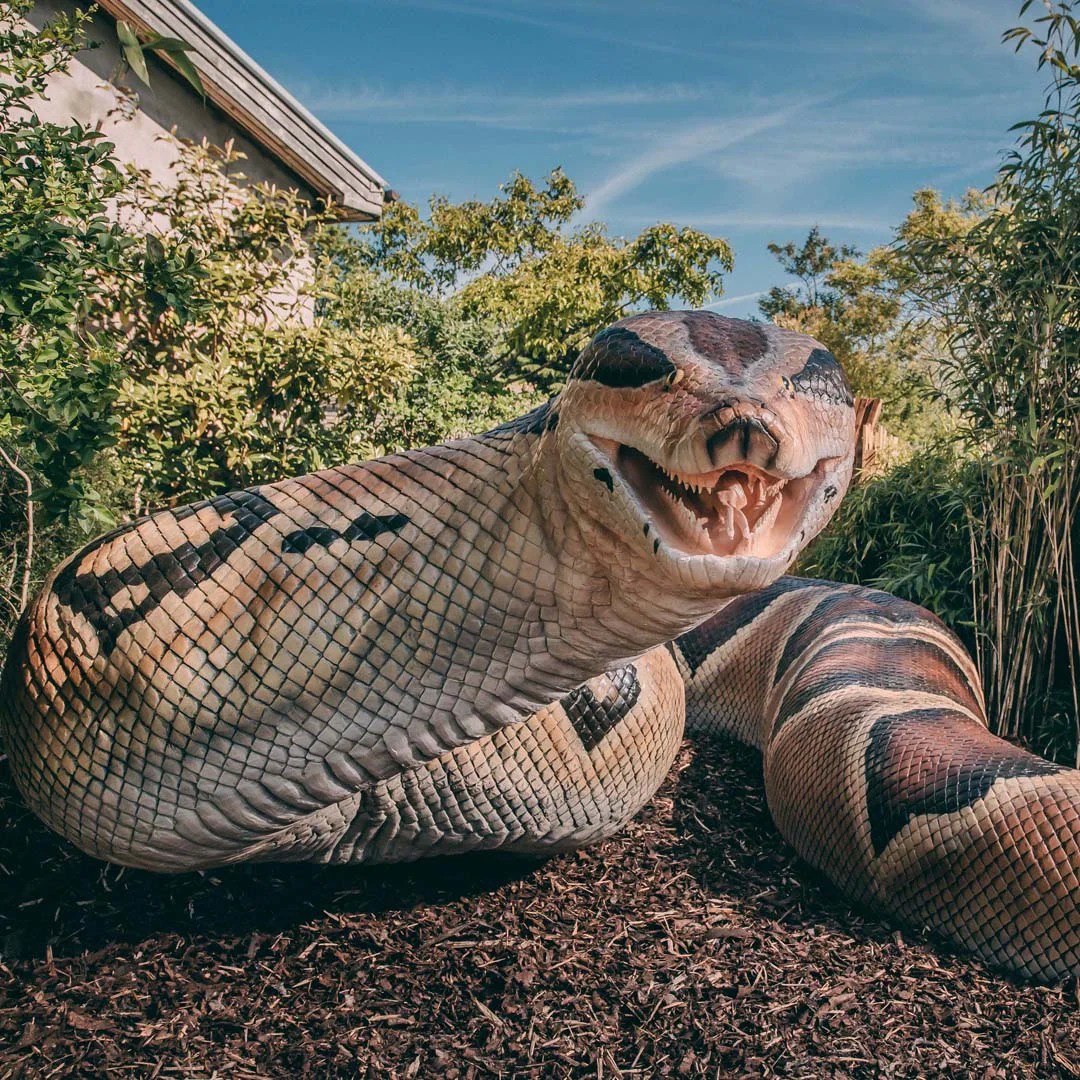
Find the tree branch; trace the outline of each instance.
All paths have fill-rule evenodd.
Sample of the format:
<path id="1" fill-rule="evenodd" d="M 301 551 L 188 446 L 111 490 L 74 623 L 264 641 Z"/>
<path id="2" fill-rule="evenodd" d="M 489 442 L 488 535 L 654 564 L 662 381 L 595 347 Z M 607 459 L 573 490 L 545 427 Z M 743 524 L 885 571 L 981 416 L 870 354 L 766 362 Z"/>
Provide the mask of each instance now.
<path id="1" fill-rule="evenodd" d="M 18 608 L 19 616 L 25 610 L 29 597 L 31 578 L 31 569 L 35 539 L 35 528 L 33 498 L 33 485 L 30 477 L 0 445 L 0 456 L 9 468 L 24 481 L 27 499 L 26 504 L 27 540 Z"/>

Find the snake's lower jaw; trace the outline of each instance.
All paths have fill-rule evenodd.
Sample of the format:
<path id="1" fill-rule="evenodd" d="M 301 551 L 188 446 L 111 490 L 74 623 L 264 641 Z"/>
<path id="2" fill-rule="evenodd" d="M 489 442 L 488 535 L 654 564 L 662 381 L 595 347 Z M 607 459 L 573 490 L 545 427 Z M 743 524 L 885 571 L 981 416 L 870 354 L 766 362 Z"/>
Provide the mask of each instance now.
<path id="1" fill-rule="evenodd" d="M 685 473 L 663 465 L 633 446 L 593 437 L 593 445 L 614 466 L 613 471 L 630 497 L 627 501 L 640 518 L 639 528 L 656 556 L 664 549 L 673 560 L 690 559 L 701 565 L 715 562 L 718 573 L 707 576 L 718 584 L 724 562 L 742 559 L 776 563 L 776 574 L 781 573 L 803 541 L 807 512 L 826 485 L 835 461 L 823 459 L 807 475 L 787 478 L 745 461 L 733 462 L 703 473 Z"/>

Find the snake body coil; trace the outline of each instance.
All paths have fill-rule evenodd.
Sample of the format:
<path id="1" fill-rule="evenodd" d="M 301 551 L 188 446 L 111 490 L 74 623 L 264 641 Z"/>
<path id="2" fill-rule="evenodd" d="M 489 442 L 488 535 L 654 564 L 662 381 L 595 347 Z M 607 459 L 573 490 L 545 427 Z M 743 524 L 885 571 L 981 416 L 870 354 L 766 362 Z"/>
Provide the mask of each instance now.
<path id="1" fill-rule="evenodd" d="M 16 782 L 35 813 L 87 853 L 129 865 L 175 871 L 255 859 L 374 863 L 487 847 L 539 851 L 581 846 L 617 831 L 655 792 L 676 753 L 685 725 L 720 728 L 762 749 L 769 805 L 783 836 L 853 898 L 940 933 L 990 961 L 1043 980 L 1080 973 L 1080 774 L 1021 752 L 987 733 L 976 673 L 960 646 L 930 614 L 875 591 L 780 576 L 837 505 L 850 476 L 854 421 L 850 391 L 832 355 L 807 336 L 700 312 L 635 315 L 600 333 L 581 355 L 560 397 L 525 417 L 481 436 L 310 475 L 154 514 L 99 539 L 55 570 L 17 630 L 0 690 L 0 719 Z"/>

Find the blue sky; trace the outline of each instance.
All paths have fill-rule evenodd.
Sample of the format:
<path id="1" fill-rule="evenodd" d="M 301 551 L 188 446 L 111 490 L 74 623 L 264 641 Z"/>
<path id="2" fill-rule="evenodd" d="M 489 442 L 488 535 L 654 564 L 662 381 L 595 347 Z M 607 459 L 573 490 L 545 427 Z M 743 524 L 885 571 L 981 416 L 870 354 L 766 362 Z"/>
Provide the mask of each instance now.
<path id="1" fill-rule="evenodd" d="M 801 238 L 815 222 L 833 239 L 867 248 L 887 240 L 920 186 L 955 194 L 990 182 L 1012 123 L 1038 113 L 1042 80 L 1028 55 L 1015 56 L 998 39 L 1016 20 L 1017 0 L 677 0 L 667 3 L 603 0 L 198 0 L 205 12 L 412 202 L 439 191 L 452 199 L 489 198 L 515 169 L 537 178 L 561 164 L 588 198 L 586 215 L 606 221 L 614 234 L 629 235 L 658 220 L 693 225 L 728 239 L 737 259 L 716 309 L 737 316 L 756 312 L 756 294 L 783 279 L 765 244 Z"/>

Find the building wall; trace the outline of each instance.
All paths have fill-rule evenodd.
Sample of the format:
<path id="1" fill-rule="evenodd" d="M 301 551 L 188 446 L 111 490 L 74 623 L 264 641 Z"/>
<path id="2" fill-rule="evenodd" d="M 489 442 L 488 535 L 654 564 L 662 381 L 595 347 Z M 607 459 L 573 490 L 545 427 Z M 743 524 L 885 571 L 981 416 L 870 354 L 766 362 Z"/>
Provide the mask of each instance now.
<path id="1" fill-rule="evenodd" d="M 43 121 L 64 124 L 74 120 L 101 131 L 116 147 L 116 157 L 149 173 L 151 178 L 168 186 L 176 180 L 172 168 L 179 156 L 177 138 L 194 142 L 205 140 L 220 147 L 230 140 L 247 158 L 230 168 L 230 177 L 240 186 L 264 182 L 297 190 L 309 199 L 315 199 L 311 188 L 250 140 L 231 121 L 151 53 L 145 54 L 150 78 L 149 88 L 129 71 L 119 82 L 135 92 L 137 106 L 111 82 L 123 68 L 114 20 L 98 12 L 87 26 L 86 40 L 100 45 L 80 51 L 66 73 L 54 78 L 45 97 L 33 107 Z M 300 269 L 294 288 L 279 289 L 266 298 L 268 313 L 276 320 L 310 324 L 314 317 L 314 298 L 297 296 L 305 276 Z M 37 29 L 61 12 L 73 10 L 75 4 L 68 0 L 38 0 L 26 20 Z M 138 229 L 144 224 L 138 219 L 124 218 L 124 225 Z M 168 222 L 153 222 L 158 229 L 168 228 Z"/>
<path id="2" fill-rule="evenodd" d="M 129 71 L 121 82 L 137 93 L 138 108 L 133 113 L 110 81 L 123 66 L 114 21 L 99 12 L 88 26 L 87 41 L 100 43 L 98 48 L 81 50 L 66 75 L 56 77 L 45 100 L 35 109 L 44 121 L 58 123 L 78 122 L 101 131 L 116 147 L 118 157 L 150 172 L 154 180 L 167 181 L 177 154 L 176 145 L 163 136 L 173 130 L 182 139 L 198 142 L 204 138 L 220 147 L 230 140 L 247 156 L 241 166 L 247 183 L 270 182 L 280 187 L 295 188 L 311 199 L 313 192 L 298 178 L 245 137 L 230 120 L 210 103 L 205 103 L 192 88 L 152 54 L 146 54 L 151 84 L 149 88 Z M 71 11 L 75 4 L 61 0 L 38 0 L 26 19 L 38 29 L 61 11 Z"/>

